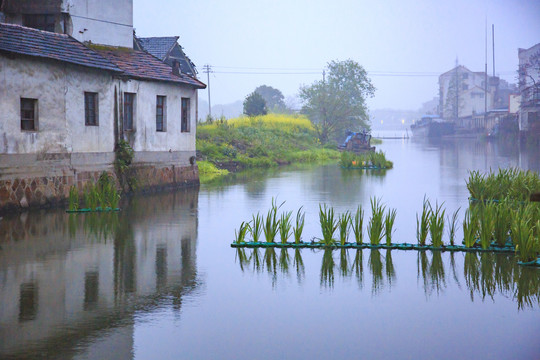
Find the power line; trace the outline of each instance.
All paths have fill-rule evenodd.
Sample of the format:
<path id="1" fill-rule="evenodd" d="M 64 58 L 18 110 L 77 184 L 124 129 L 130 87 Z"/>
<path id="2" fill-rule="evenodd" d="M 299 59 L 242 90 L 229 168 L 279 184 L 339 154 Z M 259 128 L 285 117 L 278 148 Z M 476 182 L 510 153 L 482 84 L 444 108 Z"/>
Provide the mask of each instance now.
<path id="1" fill-rule="evenodd" d="M 209 115 L 211 119 L 211 101 L 210 82 L 210 78 L 209 74 L 212 72 L 213 72 L 211 65 L 207 64 L 203 66 L 203 72 L 207 74 L 208 95 L 209 109 Z"/>

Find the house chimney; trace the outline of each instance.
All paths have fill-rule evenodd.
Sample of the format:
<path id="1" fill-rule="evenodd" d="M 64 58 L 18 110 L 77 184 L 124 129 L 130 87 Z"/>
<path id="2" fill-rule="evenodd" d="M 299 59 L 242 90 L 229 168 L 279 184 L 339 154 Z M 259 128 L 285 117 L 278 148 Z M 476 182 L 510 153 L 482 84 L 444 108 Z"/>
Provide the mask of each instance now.
<path id="1" fill-rule="evenodd" d="M 173 60 L 173 66 L 172 73 L 175 75 L 180 76 L 180 65 L 178 61 L 177 60 Z"/>

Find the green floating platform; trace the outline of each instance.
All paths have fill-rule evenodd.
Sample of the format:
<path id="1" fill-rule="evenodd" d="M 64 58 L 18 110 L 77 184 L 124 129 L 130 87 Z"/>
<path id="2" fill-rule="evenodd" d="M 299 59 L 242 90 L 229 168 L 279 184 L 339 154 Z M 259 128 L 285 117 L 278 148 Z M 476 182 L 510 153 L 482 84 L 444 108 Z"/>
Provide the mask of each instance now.
<path id="1" fill-rule="evenodd" d="M 486 249 L 479 247 L 468 247 L 456 245 L 453 246 L 449 245 L 440 247 L 436 247 L 428 245 L 422 246 L 423 245 L 405 243 L 397 244 L 382 244 L 376 245 L 365 243 L 360 244 L 356 243 L 347 243 L 343 245 L 340 244 L 326 245 L 322 243 L 314 242 L 287 243 L 253 242 L 244 242 L 240 243 L 232 243 L 230 247 L 237 248 L 299 248 L 342 249 L 346 249 L 350 248 L 355 249 L 386 249 L 409 250 L 416 250 L 420 251 L 427 250 L 444 251 L 477 252 L 502 252 L 511 253 L 515 252 L 515 248 L 510 246 L 501 247 L 495 246 L 491 246 Z"/>
<path id="2" fill-rule="evenodd" d="M 540 258 L 539 258 L 535 260 L 530 262 L 524 262 L 518 261 L 518 264 L 523 266 L 527 266 L 540 267 Z"/>
<path id="3" fill-rule="evenodd" d="M 97 207 L 99 208 L 93 209 L 88 208 L 73 210 L 66 210 L 66 213 L 80 213 L 99 212 L 116 212 L 122 210 L 119 208 L 114 208 L 114 209 L 109 207 L 105 208 Z"/>

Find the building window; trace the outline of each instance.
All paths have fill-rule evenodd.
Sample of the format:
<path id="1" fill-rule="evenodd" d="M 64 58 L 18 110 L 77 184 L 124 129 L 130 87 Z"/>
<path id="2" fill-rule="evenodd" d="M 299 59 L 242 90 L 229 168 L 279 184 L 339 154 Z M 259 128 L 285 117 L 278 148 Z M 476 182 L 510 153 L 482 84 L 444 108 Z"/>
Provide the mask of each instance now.
<path id="1" fill-rule="evenodd" d="M 134 130 L 134 108 L 135 94 L 133 93 L 124 93 L 124 123 L 123 123 L 125 132 L 126 131 L 130 131 Z"/>
<path id="2" fill-rule="evenodd" d="M 188 98 L 182 98 L 181 101 L 181 132 L 188 132 L 190 131 L 189 127 L 189 123 L 190 103 L 190 99 Z"/>
<path id="3" fill-rule="evenodd" d="M 24 14 L 23 17 L 23 26 L 29 27 L 37 29 L 51 32 L 55 32 L 55 15 L 45 14 Z"/>
<path id="4" fill-rule="evenodd" d="M 38 116 L 37 106 L 38 102 L 36 99 L 21 98 L 21 130 L 26 131 L 37 131 L 38 127 L 37 128 Z"/>
<path id="5" fill-rule="evenodd" d="M 164 96 L 157 96 L 156 105 L 156 131 L 160 131 L 161 132 L 166 131 L 166 123 L 165 125 L 166 117 L 166 97 Z"/>
<path id="6" fill-rule="evenodd" d="M 86 92 L 84 93 L 85 109 L 85 126 L 95 126 L 99 125 L 98 120 L 98 93 Z"/>

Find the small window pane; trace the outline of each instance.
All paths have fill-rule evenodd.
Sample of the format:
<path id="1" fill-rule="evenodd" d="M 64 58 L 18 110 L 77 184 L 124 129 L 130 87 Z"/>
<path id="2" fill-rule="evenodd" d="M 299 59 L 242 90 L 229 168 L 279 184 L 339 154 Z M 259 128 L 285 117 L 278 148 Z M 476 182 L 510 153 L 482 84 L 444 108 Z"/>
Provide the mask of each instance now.
<path id="1" fill-rule="evenodd" d="M 90 126 L 98 126 L 98 93 L 85 92 L 85 125 Z"/>
<path id="2" fill-rule="evenodd" d="M 190 104 L 190 99 L 188 98 L 182 98 L 181 107 L 181 132 L 189 132 L 189 116 L 190 108 L 189 110 Z"/>
<path id="3" fill-rule="evenodd" d="M 134 108 L 134 100 L 135 94 L 131 93 L 124 93 L 124 130 L 128 131 L 133 130 L 133 124 L 134 118 L 133 120 Z"/>
<path id="4" fill-rule="evenodd" d="M 165 131 L 165 113 L 166 97 L 164 96 L 157 96 L 156 103 L 156 131 Z"/>
<path id="5" fill-rule="evenodd" d="M 21 130 L 30 131 L 35 131 L 37 128 L 37 113 L 36 109 L 37 105 L 37 99 L 31 99 L 21 98 L 21 108 L 20 112 L 21 116 Z"/>

